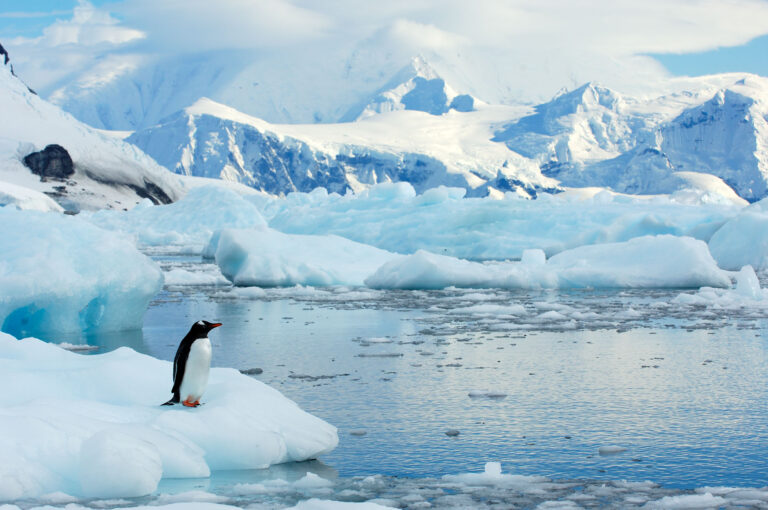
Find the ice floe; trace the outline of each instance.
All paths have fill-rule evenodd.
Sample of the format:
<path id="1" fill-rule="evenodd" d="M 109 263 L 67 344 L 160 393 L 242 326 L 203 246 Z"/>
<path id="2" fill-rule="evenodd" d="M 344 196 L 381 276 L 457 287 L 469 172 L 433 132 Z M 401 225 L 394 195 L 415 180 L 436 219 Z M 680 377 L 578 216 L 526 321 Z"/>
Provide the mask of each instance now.
<path id="1" fill-rule="evenodd" d="M 211 470 L 264 468 L 277 463 L 310 459 L 333 449 L 338 441 L 336 428 L 305 412 L 274 389 L 233 369 L 212 368 L 203 406 L 193 409 L 159 406 L 169 395 L 172 377 L 172 364 L 123 348 L 104 354 L 87 356 L 73 353 L 33 338 L 19 340 L 0 332 L 0 387 L 7 388 L 0 397 L 0 501 L 39 497 L 57 491 L 83 497 L 133 497 L 153 493 L 161 478 L 208 477 Z"/>

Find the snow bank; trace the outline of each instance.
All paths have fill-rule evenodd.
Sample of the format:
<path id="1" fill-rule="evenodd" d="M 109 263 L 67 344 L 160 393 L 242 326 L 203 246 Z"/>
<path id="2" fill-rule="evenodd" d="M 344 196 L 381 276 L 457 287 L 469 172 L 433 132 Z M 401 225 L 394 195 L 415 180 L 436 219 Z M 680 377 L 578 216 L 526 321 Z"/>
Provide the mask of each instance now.
<path id="1" fill-rule="evenodd" d="M 215 259 L 223 274 L 236 285 L 247 286 L 278 286 L 301 285 L 321 286 L 332 285 L 362 285 L 365 278 L 381 265 L 400 256 L 376 248 L 335 236 L 289 235 L 269 229 L 234 230 L 228 229 L 221 232 L 215 252 Z"/>
<path id="2" fill-rule="evenodd" d="M 756 269 L 768 269 L 768 199 L 765 199 L 743 210 L 740 214 L 723 225 L 712 237 L 709 242 L 710 251 L 721 267 L 731 270 L 737 270 L 746 265 L 750 265 Z"/>
<path id="3" fill-rule="evenodd" d="M 665 234 L 688 236 L 707 241 L 720 226 L 739 212 L 740 206 L 717 204 L 684 205 L 666 197 L 631 197 L 603 191 L 596 193 L 567 192 L 556 195 L 540 194 L 536 200 L 524 200 L 509 192 L 500 201 L 489 198 L 464 198 L 465 189 L 439 187 L 417 196 L 411 185 L 403 182 L 379 184 L 359 194 L 340 196 L 320 189 L 309 193 L 292 193 L 284 198 L 247 197 L 262 213 L 271 228 L 290 234 L 332 234 L 397 253 L 412 254 L 419 250 L 466 259 L 485 260 L 519 259 L 525 249 L 543 249 L 548 256 L 582 245 L 626 241 L 636 237 Z"/>
<path id="4" fill-rule="evenodd" d="M 485 263 L 472 262 L 420 251 L 412 255 L 395 259 L 385 264 L 365 280 L 366 285 L 375 288 L 400 289 L 438 289 L 447 287 L 504 288 L 649 288 L 676 287 L 691 288 L 704 286 L 730 287 L 730 280 L 727 273 L 719 269 L 709 253 L 705 243 L 691 238 L 666 235 L 636 238 L 626 242 L 584 246 L 562 252 L 543 263 L 540 256 L 527 255 L 521 262 Z"/>
<path id="5" fill-rule="evenodd" d="M 86 356 L 72 353 L 33 338 L 19 340 L 0 332 L 0 386 L 9 390 L 0 394 L 0 495 L 0 501 L 39 497 L 55 491 L 86 497 L 129 497 L 152 493 L 162 477 L 180 478 L 209 476 L 211 470 L 264 468 L 272 464 L 310 459 L 334 449 L 338 441 L 336 428 L 303 411 L 277 391 L 233 369 L 212 368 L 203 407 L 193 409 L 160 406 L 170 392 L 172 363 L 139 354 L 126 347 L 106 354 Z"/>
<path id="6" fill-rule="evenodd" d="M 234 191 L 221 186 L 203 186 L 194 188 L 181 200 L 172 204 L 154 206 L 146 200 L 130 211 L 125 212 L 102 210 L 87 217 L 93 223 L 104 228 L 121 231 L 133 235 L 141 246 L 182 246 L 193 252 L 201 252 L 215 231 L 226 227 L 235 228 L 244 228 L 265 227 L 266 223 L 256 207 Z"/>
<path id="7" fill-rule="evenodd" d="M 0 207 L 11 206 L 21 210 L 31 210 L 47 212 L 62 212 L 63 208 L 42 192 L 7 182 L 0 181 Z"/>
<path id="8" fill-rule="evenodd" d="M 162 274 L 156 264 L 135 249 L 133 245 L 114 234 L 95 227 L 75 217 L 30 211 L 18 211 L 8 207 L 0 208 L 0 290 L 0 330 L 17 335 L 31 335 L 52 332 L 98 331 L 140 328 L 149 302 L 162 286 Z"/>

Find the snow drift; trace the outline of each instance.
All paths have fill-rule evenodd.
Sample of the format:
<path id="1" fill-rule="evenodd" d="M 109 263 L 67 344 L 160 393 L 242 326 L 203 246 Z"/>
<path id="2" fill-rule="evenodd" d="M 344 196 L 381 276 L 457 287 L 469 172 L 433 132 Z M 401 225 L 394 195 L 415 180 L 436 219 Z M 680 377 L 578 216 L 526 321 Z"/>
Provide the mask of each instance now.
<path id="1" fill-rule="evenodd" d="M 264 468 L 273 464 L 314 458 L 333 449 L 338 443 L 336 428 L 305 412 L 274 389 L 233 369 L 212 368 L 203 407 L 193 409 L 159 406 L 170 394 L 172 363 L 139 354 L 126 347 L 105 354 L 90 356 L 75 354 L 33 338 L 19 340 L 0 332 L 0 386 L 7 389 L 0 398 L 0 501 L 33 498 L 56 491 L 87 497 L 129 497 L 151 494 L 162 477 L 184 478 L 207 477 L 211 470 Z"/>

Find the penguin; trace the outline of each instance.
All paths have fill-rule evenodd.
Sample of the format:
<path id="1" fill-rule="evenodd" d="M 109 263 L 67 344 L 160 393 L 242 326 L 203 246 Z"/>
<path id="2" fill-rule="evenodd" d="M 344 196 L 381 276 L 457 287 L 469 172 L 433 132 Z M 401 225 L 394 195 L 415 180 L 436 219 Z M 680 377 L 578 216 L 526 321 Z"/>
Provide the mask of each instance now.
<path id="1" fill-rule="evenodd" d="M 197 407 L 207 385 L 211 358 L 211 345 L 208 334 L 211 330 L 222 325 L 221 323 L 213 323 L 202 320 L 193 324 L 190 330 L 182 340 L 178 348 L 174 359 L 173 376 L 174 383 L 172 389 L 173 397 L 162 405 L 171 405 L 180 403 L 188 407 Z"/>

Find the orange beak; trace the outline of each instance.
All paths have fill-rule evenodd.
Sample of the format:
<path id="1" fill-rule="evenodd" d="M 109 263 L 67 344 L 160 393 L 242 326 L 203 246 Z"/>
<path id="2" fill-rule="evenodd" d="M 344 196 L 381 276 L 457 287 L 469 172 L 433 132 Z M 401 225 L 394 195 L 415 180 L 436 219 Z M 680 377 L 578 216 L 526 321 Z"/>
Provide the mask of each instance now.
<path id="1" fill-rule="evenodd" d="M 210 325 L 211 329 L 222 326 L 222 323 L 213 323 Z"/>

